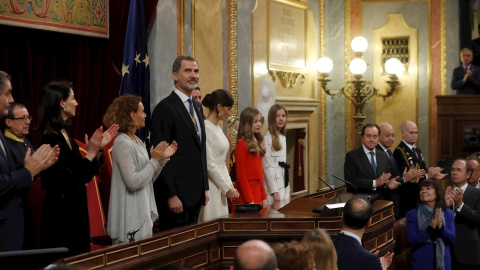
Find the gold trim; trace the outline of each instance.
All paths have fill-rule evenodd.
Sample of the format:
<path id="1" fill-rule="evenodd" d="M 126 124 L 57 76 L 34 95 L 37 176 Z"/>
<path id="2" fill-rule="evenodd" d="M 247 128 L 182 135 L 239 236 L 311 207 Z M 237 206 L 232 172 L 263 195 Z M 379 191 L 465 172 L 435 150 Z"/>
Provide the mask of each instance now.
<path id="1" fill-rule="evenodd" d="M 350 77 L 349 68 L 349 64 L 351 60 L 351 49 L 350 45 L 351 41 L 351 0 L 344 0 L 344 16 L 345 14 L 344 23 L 344 48 L 345 62 L 344 71 L 346 80 Z M 345 153 L 353 149 L 352 142 L 354 146 L 355 140 L 351 140 L 352 134 L 351 122 L 352 122 L 351 110 L 352 104 L 349 99 L 345 98 Z"/>
<path id="2" fill-rule="evenodd" d="M 117 250 L 113 252 L 110 252 L 105 254 L 106 260 L 106 266 L 116 263 L 140 256 L 140 246 L 136 245 L 138 246 L 127 247 L 127 248 Z M 112 255 L 117 254 L 123 251 L 129 250 L 133 250 L 136 249 L 138 254 L 126 257 L 122 257 L 121 259 L 110 261 L 108 261 L 108 257 L 109 255 L 114 256 Z"/>
<path id="3" fill-rule="evenodd" d="M 220 230 L 220 222 L 216 222 L 218 223 L 215 223 L 205 226 L 197 228 L 196 229 L 196 238 L 200 238 L 211 234 L 218 233 Z M 211 227 L 214 226 L 216 225 L 216 231 L 215 231 L 200 235 L 198 235 L 198 230 L 205 228 Z"/>
<path id="4" fill-rule="evenodd" d="M 228 248 L 235 248 L 235 249 L 239 247 L 237 246 L 222 246 L 222 249 L 223 259 L 235 259 L 233 258 L 235 257 L 225 256 L 225 249 Z"/>
<path id="5" fill-rule="evenodd" d="M 293 88 L 297 83 L 300 79 L 300 84 L 303 84 L 305 80 L 306 76 L 305 74 L 293 72 L 286 71 L 270 70 L 269 69 L 269 73 L 271 76 L 273 81 L 275 82 L 277 77 L 284 88 Z"/>
<path id="6" fill-rule="evenodd" d="M 327 136 L 326 132 L 327 128 L 326 123 L 327 116 L 326 103 L 326 93 L 317 87 L 320 94 L 319 98 L 320 100 L 321 111 L 320 114 L 321 117 L 320 144 L 321 153 L 320 162 L 321 173 L 323 178 L 326 178 L 327 158 L 327 153 L 326 148 L 327 142 L 326 138 Z M 320 15 L 320 54 L 323 58 L 326 54 L 326 44 L 325 37 L 326 39 L 325 22 L 325 0 L 320 0 L 320 5 L 319 9 Z M 324 185 L 323 183 L 320 185 Z"/>
<path id="7" fill-rule="evenodd" d="M 272 226 L 274 224 L 284 224 L 293 223 L 305 225 L 313 225 L 313 228 L 310 230 L 314 230 L 315 228 L 315 221 L 271 221 L 269 225 L 270 225 L 269 228 L 271 232 L 281 231 L 296 232 L 301 231 L 305 231 L 305 229 L 291 229 L 289 230 L 285 229 L 279 230 L 281 229 L 273 229 Z"/>
<path id="8" fill-rule="evenodd" d="M 205 265 L 209 263 L 208 252 L 208 250 L 207 250 L 200 252 L 183 258 L 182 261 L 184 262 L 189 258 L 191 258 L 195 256 L 200 255 L 203 253 L 205 253 L 205 262 L 194 266 L 193 269 L 195 269 L 201 266 Z"/>
<path id="9" fill-rule="evenodd" d="M 230 50 L 230 67 L 230 92 L 234 100 L 234 103 L 231 110 L 232 116 L 238 118 L 238 49 L 237 26 L 238 16 L 237 14 L 238 0 L 228 0 L 229 6 L 228 11 L 229 9 L 229 29 L 228 33 L 230 37 L 229 52 Z M 230 135 L 230 150 L 233 151 L 236 145 L 236 135 L 233 131 Z M 253 52 L 253 39 L 251 48 Z M 253 23 L 251 28 L 253 29 Z M 253 31 L 252 32 L 252 38 L 253 36 Z M 253 15 L 252 18 L 253 21 Z"/>
<path id="10" fill-rule="evenodd" d="M 68 265 L 81 265 L 81 263 L 89 261 L 93 261 L 100 257 L 103 258 L 103 262 L 102 265 L 97 265 L 96 267 L 90 268 L 88 269 L 96 269 L 101 268 L 107 265 L 106 259 L 106 255 L 108 254 L 102 254 L 100 255 L 88 258 L 81 260 L 75 261 L 71 263 L 68 263 Z"/>
<path id="11" fill-rule="evenodd" d="M 440 0 L 441 22 L 441 76 L 441 95 L 446 95 L 447 88 L 446 61 L 446 11 L 445 0 Z M 430 160 L 432 160 L 431 157 Z"/>
<path id="12" fill-rule="evenodd" d="M 170 247 L 170 242 L 169 237 L 165 237 L 154 241 L 150 241 L 142 244 L 140 244 L 140 254 L 142 255 L 147 254 L 164 249 Z M 148 245 L 155 243 L 166 240 L 167 240 L 167 245 L 163 247 L 158 248 L 143 252 L 143 248 Z"/>
<path id="13" fill-rule="evenodd" d="M 197 239 L 197 233 L 195 229 L 194 229 L 187 231 L 183 231 L 183 232 L 172 235 L 170 235 L 169 240 L 170 240 L 169 245 L 171 247 L 190 241 Z M 179 242 L 178 242 L 174 244 L 172 242 L 172 238 L 176 236 L 183 235 L 188 233 L 190 232 L 194 232 L 194 234 L 193 238 L 190 238 L 186 240 Z"/>
<path id="14" fill-rule="evenodd" d="M 268 231 L 268 222 L 266 221 L 260 222 L 242 221 L 240 222 L 224 222 L 223 225 L 223 231 L 227 232 L 227 231 L 231 232 L 238 231 L 240 230 L 233 230 L 231 229 L 229 230 L 225 228 L 225 225 L 230 224 L 251 224 L 255 223 L 257 224 L 261 224 L 265 225 L 265 227 Z M 261 230 L 249 229 L 251 230 L 242 229 L 242 231 L 253 231 L 264 232 L 267 230 Z"/>
<path id="15" fill-rule="evenodd" d="M 195 57 L 195 0 L 191 0 L 191 29 L 192 47 L 192 57 L 196 58 Z M 183 46 L 182 49 L 184 52 L 184 48 Z M 182 6 L 183 4 L 184 0 L 183 2 L 182 0 Z M 184 44 L 182 45 L 184 46 Z"/>
<path id="16" fill-rule="evenodd" d="M 180 24 L 181 42 L 181 55 L 184 55 L 185 53 L 185 13 L 184 0 L 179 0 L 180 4 Z M 177 4 L 178 2 L 178 0 L 177 0 Z"/>

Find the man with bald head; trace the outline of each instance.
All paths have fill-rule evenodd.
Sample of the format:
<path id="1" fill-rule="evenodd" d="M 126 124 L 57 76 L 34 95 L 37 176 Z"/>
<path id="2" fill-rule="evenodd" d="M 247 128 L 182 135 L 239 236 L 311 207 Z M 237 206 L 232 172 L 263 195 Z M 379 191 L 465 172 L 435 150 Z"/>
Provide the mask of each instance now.
<path id="1" fill-rule="evenodd" d="M 275 254 L 272 248 L 268 244 L 263 241 L 259 240 L 249 240 L 238 247 L 235 254 L 234 263 L 230 269 L 233 270 L 273 270 L 277 269 L 277 262 Z"/>
<path id="2" fill-rule="evenodd" d="M 404 168 L 403 172 L 400 172 L 392 152 L 390 149 L 393 145 L 395 139 L 395 135 L 393 127 L 388 123 L 383 123 L 379 125 L 380 129 L 379 143 L 376 148 L 378 150 L 387 153 L 388 158 L 390 163 L 391 173 L 393 177 L 400 176 L 396 181 L 400 183 L 400 186 L 396 189 L 391 191 L 389 199 L 393 201 L 394 207 L 394 214 L 397 219 L 405 216 L 405 212 L 400 212 L 400 194 L 403 186 L 411 180 L 418 178 L 426 173 L 423 169 L 418 169 L 413 166 L 409 168 Z"/>
<path id="3" fill-rule="evenodd" d="M 403 176 L 404 169 L 413 167 L 428 172 L 416 179 L 412 179 L 406 183 L 400 192 L 400 215 L 405 216 L 406 212 L 417 207 L 418 195 L 418 183 L 425 179 L 441 179 L 447 175 L 440 172 L 444 169 L 437 167 L 432 167 L 428 169 L 427 168 L 422 152 L 419 148 L 415 147 L 418 139 L 418 129 L 416 124 L 411 121 L 404 121 L 401 126 L 401 130 L 402 140 L 395 150 L 393 155 L 397 163 L 398 170 L 401 176 Z"/>
<path id="4" fill-rule="evenodd" d="M 473 187 L 478 189 L 479 188 L 480 172 L 480 158 L 476 155 L 472 154 L 466 158 L 467 162 L 472 166 L 472 175 L 468 181 L 468 184 Z"/>

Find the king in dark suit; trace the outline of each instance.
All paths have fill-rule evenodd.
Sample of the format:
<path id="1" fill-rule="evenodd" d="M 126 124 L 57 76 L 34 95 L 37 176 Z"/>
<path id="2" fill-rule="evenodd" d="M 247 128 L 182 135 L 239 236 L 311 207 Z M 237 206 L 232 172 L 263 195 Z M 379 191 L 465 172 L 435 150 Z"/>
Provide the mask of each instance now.
<path id="1" fill-rule="evenodd" d="M 390 167 L 387 154 L 382 151 L 378 151 L 374 148 L 377 146 L 379 137 L 380 129 L 376 124 L 367 124 L 363 126 L 361 134 L 363 143 L 361 147 L 351 151 L 346 154 L 344 166 L 344 175 L 347 181 L 351 182 L 356 188 L 347 186 L 347 191 L 351 192 L 370 193 L 379 193 L 383 196 L 388 196 L 389 191 L 386 189 L 395 189 L 399 184 L 396 180 L 397 178 L 390 179 Z"/>
<path id="2" fill-rule="evenodd" d="M 194 58 L 187 56 L 178 56 L 174 63 L 172 70 L 174 82 L 176 89 L 156 106 L 153 112 L 151 120 L 151 144 L 156 145 L 163 140 L 169 143 L 175 140 L 178 144 L 177 152 L 164 167 L 159 177 L 154 184 L 155 198 L 160 219 L 160 230 L 192 224 L 197 222 L 201 205 L 205 205 L 208 201 L 208 181 L 206 165 L 206 156 L 204 116 L 200 104 L 191 98 L 191 94 L 197 85 L 199 77 L 199 70 L 197 62 Z"/>
<path id="3" fill-rule="evenodd" d="M 466 160 L 460 159 L 454 162 L 451 168 L 451 181 L 455 187 L 448 187 L 445 193 L 445 200 L 447 207 L 453 208 L 455 215 L 455 227 L 456 239 L 453 250 L 454 256 L 453 255 L 452 269 L 480 269 L 480 190 L 472 187 L 467 182 L 472 174 L 472 167 Z"/>
<path id="4" fill-rule="evenodd" d="M 457 95 L 476 95 L 480 93 L 480 68 L 472 64 L 473 56 L 472 51 L 468 48 L 463 48 L 460 53 L 460 59 L 463 64 L 453 70 L 453 75 L 451 83 L 451 88 L 455 90 Z"/>
<path id="5" fill-rule="evenodd" d="M 337 262 L 338 270 L 348 270 L 352 269 L 361 270 L 378 270 L 382 269 L 381 259 L 387 268 L 388 268 L 392 261 L 393 253 L 388 252 L 381 258 L 365 249 L 362 245 L 361 240 L 366 229 L 370 226 L 372 211 L 370 202 L 360 197 L 353 197 L 347 201 L 343 209 L 343 214 L 342 218 L 343 226 L 342 230 L 339 235 L 335 237 L 333 241 L 337 254 Z"/>

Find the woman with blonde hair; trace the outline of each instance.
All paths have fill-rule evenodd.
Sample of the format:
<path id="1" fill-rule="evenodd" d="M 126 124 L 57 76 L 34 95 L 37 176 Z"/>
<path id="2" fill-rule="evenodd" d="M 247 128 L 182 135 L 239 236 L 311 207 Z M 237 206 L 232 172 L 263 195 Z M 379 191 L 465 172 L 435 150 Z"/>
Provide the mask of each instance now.
<path id="1" fill-rule="evenodd" d="M 144 127 L 146 115 L 140 97 L 126 94 L 116 98 L 108 108 L 103 120 L 104 124 L 108 126 L 119 124 L 119 133 L 114 141 L 112 155 L 113 164 L 111 189 L 107 227 L 107 231 L 115 243 L 127 242 L 127 231 L 138 230 L 134 237 L 139 238 L 152 235 L 153 222 L 158 218 L 158 214 L 153 191 L 153 183 L 169 159 L 177 151 L 177 144 L 174 140 L 170 146 L 165 142 L 160 142 L 157 146 L 150 149 L 151 159 L 143 142 L 135 134 L 137 130 Z"/>
<path id="2" fill-rule="evenodd" d="M 286 162 L 286 157 L 287 153 L 286 148 L 286 133 L 287 111 L 283 105 L 279 104 L 274 104 L 270 109 L 268 115 L 268 130 L 264 136 L 264 143 L 266 152 L 262 159 L 265 178 L 264 184 L 267 196 L 267 201 L 270 205 L 272 203 L 290 199 L 290 190 L 288 174 L 288 168 L 290 167 Z"/>
<path id="3" fill-rule="evenodd" d="M 261 114 L 257 108 L 247 107 L 242 112 L 240 116 L 236 147 L 234 151 L 236 171 L 236 177 L 235 188 L 239 191 L 240 195 L 238 199 L 232 201 L 232 213 L 236 209 L 235 204 L 261 204 L 265 209 L 267 206 L 265 189 L 263 183 L 264 177 L 262 163 L 262 157 L 265 153 L 265 148 L 263 144 L 263 138 L 261 131 L 263 123 Z"/>
<path id="4" fill-rule="evenodd" d="M 306 233 L 303 238 L 301 242 L 307 246 L 312 253 L 315 261 L 315 265 L 317 270 L 337 270 L 337 256 L 335 248 L 333 243 L 330 237 L 325 230 L 317 228 L 316 230 Z"/>

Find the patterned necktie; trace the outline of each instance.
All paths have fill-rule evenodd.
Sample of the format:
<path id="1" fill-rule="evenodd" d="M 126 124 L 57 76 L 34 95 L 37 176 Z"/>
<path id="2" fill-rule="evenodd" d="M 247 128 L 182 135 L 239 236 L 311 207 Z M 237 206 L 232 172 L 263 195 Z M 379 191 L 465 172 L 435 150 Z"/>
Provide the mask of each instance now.
<path id="1" fill-rule="evenodd" d="M 189 107 L 189 111 L 191 118 L 192 121 L 195 127 L 197 134 L 197 135 L 200 139 L 200 132 L 199 134 L 198 124 L 196 120 L 195 115 L 193 108 L 193 103 L 191 98 L 188 99 Z"/>
<path id="2" fill-rule="evenodd" d="M 376 177 L 377 177 L 377 167 L 375 162 L 374 153 L 373 151 L 368 153 L 371 155 L 371 165 Z"/>

